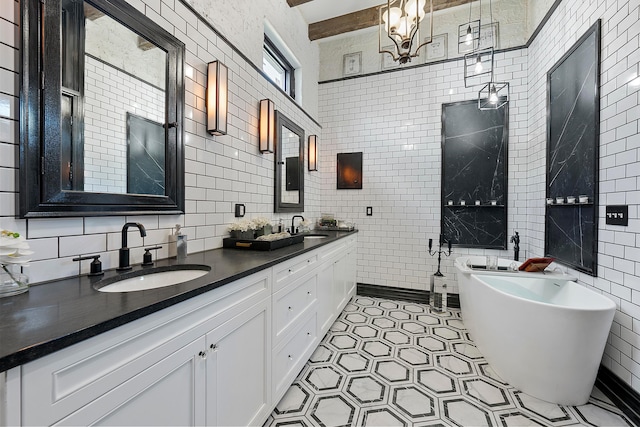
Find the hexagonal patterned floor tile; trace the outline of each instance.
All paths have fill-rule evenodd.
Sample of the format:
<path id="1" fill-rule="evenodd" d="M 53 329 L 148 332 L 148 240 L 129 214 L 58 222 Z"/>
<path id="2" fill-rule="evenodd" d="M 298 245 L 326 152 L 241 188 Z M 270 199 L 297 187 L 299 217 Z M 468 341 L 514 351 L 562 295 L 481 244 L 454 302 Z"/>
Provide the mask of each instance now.
<path id="1" fill-rule="evenodd" d="M 418 314 L 424 313 L 428 310 L 425 306 L 414 304 L 405 304 L 403 307 L 404 310 L 411 313 Z"/>
<path id="2" fill-rule="evenodd" d="M 407 344 L 411 342 L 411 338 L 406 334 L 398 330 L 391 331 L 387 331 L 383 332 L 382 337 L 387 341 L 395 345 L 400 345 Z"/>
<path id="3" fill-rule="evenodd" d="M 460 311 L 432 312 L 429 306 L 411 302 L 400 302 L 371 297 L 354 297 L 333 325 L 267 421 L 264 427 L 283 426 L 353 426 L 357 425 L 435 427 L 496 426 L 538 426 L 611 425 L 622 426 L 631 424 L 613 403 L 595 388 L 588 403 L 579 407 L 566 407 L 541 401 L 516 390 L 497 375 L 476 347 L 465 328 Z"/>
<path id="4" fill-rule="evenodd" d="M 355 349 L 358 343 L 358 339 L 357 339 L 349 335 L 340 334 L 342 335 L 334 335 L 330 338 L 329 343 L 339 350 L 351 349 Z"/>
<path id="5" fill-rule="evenodd" d="M 444 418 L 452 421 L 459 426 L 474 426 L 478 427 L 483 426 L 494 426 L 494 421 L 487 411 L 461 398 L 455 398 L 457 399 L 445 400 L 442 404 L 443 406 Z"/>
<path id="6" fill-rule="evenodd" d="M 427 328 L 423 325 L 413 321 L 408 321 L 406 322 L 402 322 L 400 326 L 402 330 L 406 331 L 413 334 L 425 334 L 427 330 Z"/>
<path id="7" fill-rule="evenodd" d="M 356 312 L 357 311 L 360 309 L 358 306 L 352 303 L 348 303 L 343 310 L 344 313 Z"/>
<path id="8" fill-rule="evenodd" d="M 340 388 L 343 377 L 344 376 L 331 366 L 322 366 L 320 367 L 312 367 L 307 373 L 305 380 L 312 388 L 318 391 L 336 390 Z"/>
<path id="9" fill-rule="evenodd" d="M 363 409 L 360 421 L 357 425 L 368 427 L 368 426 L 387 427 L 400 427 L 409 426 L 408 422 L 403 419 L 390 408 L 386 407 L 377 408 Z"/>
<path id="10" fill-rule="evenodd" d="M 378 327 L 387 329 L 396 327 L 396 322 L 390 319 L 383 317 L 379 318 L 377 318 L 373 319 L 371 323 L 376 326 Z"/>
<path id="11" fill-rule="evenodd" d="M 394 360 L 387 360 L 383 361 L 376 362 L 373 372 L 374 372 L 391 383 L 407 381 L 411 378 L 411 371 L 407 367 L 400 363 Z"/>
<path id="12" fill-rule="evenodd" d="M 480 352 L 475 345 L 470 343 L 464 342 L 462 343 L 456 343 L 452 344 L 453 350 L 457 353 L 465 356 L 470 359 L 483 359 L 484 357 Z"/>
<path id="13" fill-rule="evenodd" d="M 379 302 L 379 306 L 386 309 L 396 309 L 400 306 L 396 303 L 388 300 L 384 300 Z"/>
<path id="14" fill-rule="evenodd" d="M 622 415 L 614 412 L 608 409 L 593 403 L 588 403 L 584 405 L 573 407 L 573 409 L 578 415 L 581 420 L 586 423 L 593 426 L 632 426 L 633 424 Z"/>
<path id="15" fill-rule="evenodd" d="M 311 417 L 318 423 L 323 426 L 350 426 L 354 418 L 355 411 L 355 407 L 350 403 L 341 395 L 336 395 L 334 396 L 323 396 L 318 398 L 310 414 Z"/>
<path id="16" fill-rule="evenodd" d="M 391 310 L 393 311 L 389 311 L 388 316 L 398 320 L 409 320 L 412 316 L 408 313 L 403 311 Z"/>
<path id="17" fill-rule="evenodd" d="M 334 355 L 334 351 L 330 350 L 328 347 L 321 343 L 312 354 L 309 360 L 309 363 L 322 363 L 330 361 Z"/>
<path id="18" fill-rule="evenodd" d="M 349 325 L 344 322 L 340 321 L 342 320 L 338 320 L 330 327 L 330 331 L 335 332 L 344 332 L 348 330 L 349 326 Z"/>
<path id="19" fill-rule="evenodd" d="M 339 366 L 349 373 L 358 372 L 362 372 L 367 370 L 370 364 L 370 360 L 362 355 L 355 352 L 351 352 L 349 353 L 343 353 L 338 356 L 336 363 Z"/>
<path id="20" fill-rule="evenodd" d="M 447 350 L 447 344 L 444 342 L 434 337 L 430 336 L 423 337 L 417 337 L 416 343 L 418 346 L 423 348 L 432 352 L 441 352 Z"/>
<path id="21" fill-rule="evenodd" d="M 276 414 L 292 414 L 301 413 L 309 399 L 310 395 L 303 387 L 298 384 L 293 384 L 287 391 L 274 410 Z"/>
<path id="22" fill-rule="evenodd" d="M 351 323 L 352 324 L 362 324 L 367 322 L 367 317 L 364 315 L 360 313 L 349 313 L 343 317 L 344 320 Z"/>
<path id="23" fill-rule="evenodd" d="M 417 376 L 417 382 L 424 386 L 437 395 L 446 394 L 457 392 L 456 383 L 455 379 L 448 374 L 444 373 L 437 369 L 427 369 L 418 371 Z"/>
<path id="24" fill-rule="evenodd" d="M 365 307 L 363 310 L 364 313 L 370 316 L 380 316 L 384 314 L 384 310 L 383 310 L 378 307 Z"/>
<path id="25" fill-rule="evenodd" d="M 450 340 L 456 340 L 460 339 L 460 333 L 451 329 L 444 327 L 435 327 L 431 330 L 433 334 L 445 339 Z"/>
<path id="26" fill-rule="evenodd" d="M 381 357 L 390 356 L 392 351 L 391 347 L 385 343 L 377 341 L 364 341 L 361 347 L 364 352 L 374 357 Z"/>
<path id="27" fill-rule="evenodd" d="M 376 301 L 370 298 L 366 297 L 356 297 L 353 302 L 356 304 L 363 306 L 372 306 L 376 305 Z"/>
<path id="28" fill-rule="evenodd" d="M 461 375 L 472 374 L 474 371 L 471 364 L 467 361 L 462 359 L 455 355 L 444 354 L 436 356 L 436 365 L 452 373 L 457 375 Z"/>
<path id="29" fill-rule="evenodd" d="M 449 319 L 445 320 L 445 322 L 447 325 L 456 329 L 462 330 L 466 330 L 466 329 L 462 320 L 458 319 Z"/>
<path id="30" fill-rule="evenodd" d="M 556 423 L 562 421 L 575 421 L 574 417 L 562 406 L 544 401 L 528 395 L 519 391 L 515 391 L 513 394 L 516 399 L 516 403 L 519 407 L 536 415 L 551 423 Z"/>
<path id="31" fill-rule="evenodd" d="M 498 415 L 501 425 L 508 427 L 528 427 L 543 426 L 545 425 L 539 422 L 527 415 L 520 412 L 511 412 Z"/>
<path id="32" fill-rule="evenodd" d="M 372 327 L 368 325 L 363 325 L 365 326 L 355 326 L 353 329 L 353 334 L 354 334 L 362 338 L 372 338 L 378 336 L 379 331 L 377 329 Z"/>
<path id="33" fill-rule="evenodd" d="M 413 366 L 424 366 L 430 364 L 430 359 L 429 354 L 415 347 L 408 347 L 404 348 L 399 348 L 397 352 L 397 357 L 403 360 L 409 364 Z"/>
<path id="34" fill-rule="evenodd" d="M 474 379 L 463 380 L 462 383 L 464 391 L 466 394 L 490 407 L 498 409 L 507 406 L 511 406 L 513 405 L 507 396 L 507 392 L 503 389 L 481 378 L 472 378 Z"/>
<path id="35" fill-rule="evenodd" d="M 438 325 L 442 322 L 441 321 L 438 317 L 428 314 L 423 314 L 425 315 L 418 315 L 416 318 L 418 321 L 427 325 Z"/>
<path id="36" fill-rule="evenodd" d="M 477 365 L 479 369 L 479 371 L 481 375 L 491 379 L 503 385 L 508 385 L 508 383 L 502 379 L 488 363 L 484 362 L 485 363 L 478 363 Z"/>
<path id="37" fill-rule="evenodd" d="M 354 398 L 354 400 L 361 404 L 379 403 L 383 403 L 385 399 L 385 395 L 387 387 L 379 381 L 369 375 L 365 376 L 352 377 L 350 378 L 346 387 L 346 392 Z"/>
<path id="38" fill-rule="evenodd" d="M 397 407 L 413 420 L 428 417 L 432 417 L 436 415 L 436 406 L 433 398 L 424 392 L 413 386 L 408 387 L 394 388 L 391 400 Z"/>

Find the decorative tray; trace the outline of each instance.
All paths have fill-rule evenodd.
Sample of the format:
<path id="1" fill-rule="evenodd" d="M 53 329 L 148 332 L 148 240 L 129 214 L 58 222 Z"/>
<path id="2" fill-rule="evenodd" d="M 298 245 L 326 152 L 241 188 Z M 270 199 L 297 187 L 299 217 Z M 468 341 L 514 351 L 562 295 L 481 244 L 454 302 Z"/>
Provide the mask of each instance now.
<path id="1" fill-rule="evenodd" d="M 269 251 L 280 248 L 303 242 L 304 240 L 304 235 L 300 234 L 289 237 L 272 241 L 249 239 L 243 239 L 227 238 L 223 239 L 223 248 L 231 248 L 251 250 L 262 251 Z"/>
<path id="2" fill-rule="evenodd" d="M 355 227 L 354 226 L 344 227 L 332 226 L 328 226 L 316 225 L 314 230 L 331 231 L 354 231 Z"/>

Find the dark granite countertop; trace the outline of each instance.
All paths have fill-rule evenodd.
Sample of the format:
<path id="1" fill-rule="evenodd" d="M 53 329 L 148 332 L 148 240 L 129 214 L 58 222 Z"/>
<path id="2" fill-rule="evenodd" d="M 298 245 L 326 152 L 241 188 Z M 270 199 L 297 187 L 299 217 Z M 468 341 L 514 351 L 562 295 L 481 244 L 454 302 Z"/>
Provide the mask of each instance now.
<path id="1" fill-rule="evenodd" d="M 32 286 L 28 293 L 0 299 L 0 372 L 36 359 L 94 336 L 211 290 L 347 236 L 356 232 L 326 232 L 330 236 L 323 239 L 307 239 L 302 243 L 267 252 L 236 249 L 217 249 L 189 255 L 183 264 L 203 264 L 211 267 L 211 271 L 202 277 L 185 283 L 150 290 L 121 293 L 107 293 L 96 291 L 92 286 L 95 282 L 120 274 L 112 270 L 106 271 L 104 276 L 96 277 L 80 276 L 48 282 Z M 179 264 L 175 258 L 156 261 L 155 266 Z M 135 265 L 134 269 L 141 269 L 140 265 Z"/>

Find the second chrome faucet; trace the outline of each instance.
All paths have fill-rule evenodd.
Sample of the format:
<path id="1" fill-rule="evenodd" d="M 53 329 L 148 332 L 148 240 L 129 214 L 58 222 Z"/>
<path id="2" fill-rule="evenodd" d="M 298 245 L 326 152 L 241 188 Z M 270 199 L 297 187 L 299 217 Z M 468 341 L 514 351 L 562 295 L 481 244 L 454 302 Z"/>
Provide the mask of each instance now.
<path id="1" fill-rule="evenodd" d="M 140 223 L 128 222 L 123 226 L 122 231 L 122 238 L 121 247 L 119 251 L 119 267 L 116 269 L 119 271 L 124 271 L 129 270 L 132 268 L 130 264 L 130 249 L 128 248 L 127 237 L 128 227 L 137 227 L 140 233 L 141 238 L 146 236 L 146 230 L 144 226 Z"/>

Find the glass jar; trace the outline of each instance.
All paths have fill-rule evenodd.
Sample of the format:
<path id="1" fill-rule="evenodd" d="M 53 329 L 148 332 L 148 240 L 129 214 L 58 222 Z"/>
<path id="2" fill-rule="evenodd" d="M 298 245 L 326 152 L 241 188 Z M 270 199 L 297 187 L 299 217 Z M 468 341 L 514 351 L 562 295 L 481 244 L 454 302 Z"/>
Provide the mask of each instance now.
<path id="1" fill-rule="evenodd" d="M 3 266 L 0 270 L 0 298 L 21 294 L 28 291 L 29 285 L 29 279 L 26 274 L 15 272 L 12 266 Z"/>

